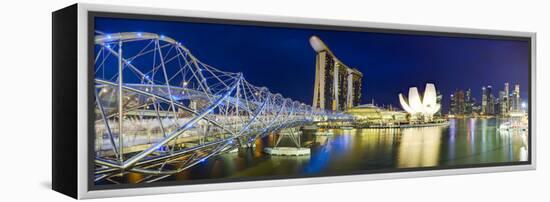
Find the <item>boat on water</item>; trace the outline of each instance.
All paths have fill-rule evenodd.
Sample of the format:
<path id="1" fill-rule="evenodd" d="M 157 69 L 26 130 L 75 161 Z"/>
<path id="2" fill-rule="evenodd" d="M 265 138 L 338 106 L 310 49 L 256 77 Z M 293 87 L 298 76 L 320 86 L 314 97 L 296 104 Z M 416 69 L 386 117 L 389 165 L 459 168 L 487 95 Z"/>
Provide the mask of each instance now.
<path id="1" fill-rule="evenodd" d="M 503 122 L 499 127 L 499 131 L 503 132 L 516 131 L 527 131 L 528 129 L 528 125 L 520 122 L 515 123 L 517 122 L 506 121 L 508 122 Z"/>

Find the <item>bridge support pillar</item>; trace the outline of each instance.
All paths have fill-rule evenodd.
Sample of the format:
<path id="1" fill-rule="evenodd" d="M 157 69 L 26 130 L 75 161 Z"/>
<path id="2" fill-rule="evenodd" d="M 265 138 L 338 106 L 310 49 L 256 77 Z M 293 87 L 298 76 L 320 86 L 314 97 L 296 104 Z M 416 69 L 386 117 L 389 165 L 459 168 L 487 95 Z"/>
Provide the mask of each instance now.
<path id="1" fill-rule="evenodd" d="M 274 147 L 268 147 L 264 148 L 264 152 L 271 155 L 282 156 L 299 156 L 310 155 L 310 148 L 305 147 L 301 147 L 301 139 L 300 137 L 302 133 L 299 128 L 287 128 L 289 129 L 284 129 L 280 131 Z M 279 144 L 283 138 L 287 138 L 291 140 L 294 146 L 280 147 Z"/>

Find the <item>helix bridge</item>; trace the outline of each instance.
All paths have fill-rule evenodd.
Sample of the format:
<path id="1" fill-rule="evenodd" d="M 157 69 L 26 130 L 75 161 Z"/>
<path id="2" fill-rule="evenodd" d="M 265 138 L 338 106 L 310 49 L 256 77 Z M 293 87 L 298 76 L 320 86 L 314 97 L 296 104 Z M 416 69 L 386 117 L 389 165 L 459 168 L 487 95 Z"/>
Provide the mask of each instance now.
<path id="1" fill-rule="evenodd" d="M 170 37 L 152 33 L 137 32 L 109 33 L 96 32 L 94 52 L 95 93 L 94 182 L 120 183 L 128 173 L 138 173 L 144 177 L 139 181 L 144 183 L 158 181 L 192 167 L 214 156 L 232 151 L 239 148 L 252 148 L 256 140 L 288 128 L 295 128 L 316 122 L 343 119 L 348 117 L 344 114 L 315 109 L 310 106 L 269 91 L 267 87 L 258 87 L 248 82 L 242 73 L 228 72 L 211 66 L 201 61 L 179 42 Z"/>

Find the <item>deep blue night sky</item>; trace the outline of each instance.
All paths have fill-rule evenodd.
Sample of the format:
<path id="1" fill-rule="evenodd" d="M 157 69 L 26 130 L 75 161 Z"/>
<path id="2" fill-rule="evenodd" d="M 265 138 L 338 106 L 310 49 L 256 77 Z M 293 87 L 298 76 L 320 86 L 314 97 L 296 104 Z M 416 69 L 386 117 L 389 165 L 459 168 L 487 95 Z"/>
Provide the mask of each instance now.
<path id="1" fill-rule="evenodd" d="M 105 18 L 96 18 L 96 30 L 107 33 L 124 32 L 151 32 L 171 37 L 179 41 L 190 50 L 200 60 L 223 71 L 242 72 L 248 81 L 258 86 L 266 86 L 273 92 L 277 92 L 287 97 L 310 104 L 312 100 L 315 69 L 315 53 L 309 44 L 309 36 L 318 35 L 331 49 L 336 56 L 349 66 L 357 68 L 364 73 L 362 103 L 370 103 L 373 98 L 377 104 L 391 104 L 399 107 L 398 93 L 402 92 L 406 95 L 410 86 L 419 86 L 422 92 L 426 82 L 434 82 L 443 95 L 443 109 L 448 110 L 449 96 L 454 90 L 471 88 L 478 102 L 481 100 L 481 86 L 492 85 L 494 95 L 498 98 L 498 91 L 503 89 L 504 82 L 510 82 L 511 90 L 516 83 L 521 84 L 522 100 L 527 100 L 529 57 L 529 44 L 525 41 L 499 40 L 430 36 L 420 36 L 400 34 L 385 34 L 308 29 L 272 28 L 268 27 L 161 21 Z"/>

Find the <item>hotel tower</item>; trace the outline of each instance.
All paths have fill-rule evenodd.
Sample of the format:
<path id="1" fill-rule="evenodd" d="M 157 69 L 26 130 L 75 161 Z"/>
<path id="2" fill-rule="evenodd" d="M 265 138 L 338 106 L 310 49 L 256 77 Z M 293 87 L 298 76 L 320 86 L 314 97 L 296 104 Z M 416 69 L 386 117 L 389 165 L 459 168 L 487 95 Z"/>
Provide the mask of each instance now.
<path id="1" fill-rule="evenodd" d="M 312 36 L 309 41 L 312 47 L 316 52 L 316 63 L 315 80 L 313 102 L 313 108 L 328 109 L 335 111 L 342 111 L 351 108 L 360 104 L 362 79 L 363 75 L 359 70 L 349 67 L 339 60 L 324 43 L 321 39 L 316 36 Z"/>

